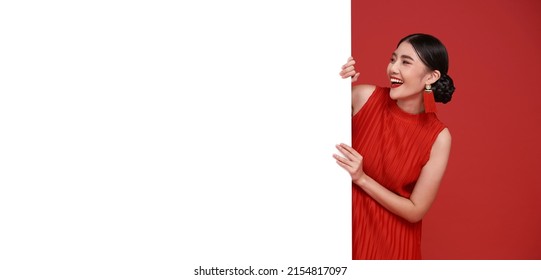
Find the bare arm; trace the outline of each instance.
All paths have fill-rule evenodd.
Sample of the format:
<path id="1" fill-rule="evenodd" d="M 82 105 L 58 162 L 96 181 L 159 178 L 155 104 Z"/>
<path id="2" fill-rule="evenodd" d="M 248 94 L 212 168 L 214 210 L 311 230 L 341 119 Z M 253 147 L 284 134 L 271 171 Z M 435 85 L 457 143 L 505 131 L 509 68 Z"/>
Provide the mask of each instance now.
<path id="1" fill-rule="evenodd" d="M 376 87 L 375 85 L 362 84 L 360 85 L 354 86 L 352 89 L 352 116 L 354 115 L 362 108 L 369 98 L 374 91 Z"/>
<path id="2" fill-rule="evenodd" d="M 390 191 L 364 173 L 362 169 L 362 156 L 352 148 L 344 144 L 338 145 L 337 149 L 347 157 L 334 156 L 338 164 L 348 171 L 352 177 L 353 182 L 360 187 L 375 200 L 391 212 L 413 223 L 420 221 L 424 216 L 432 204 L 436 196 L 448 162 L 451 144 L 451 136 L 448 129 L 444 129 L 438 136 L 432 147 L 429 160 L 423 168 L 410 198 L 406 198 L 398 195 Z"/>

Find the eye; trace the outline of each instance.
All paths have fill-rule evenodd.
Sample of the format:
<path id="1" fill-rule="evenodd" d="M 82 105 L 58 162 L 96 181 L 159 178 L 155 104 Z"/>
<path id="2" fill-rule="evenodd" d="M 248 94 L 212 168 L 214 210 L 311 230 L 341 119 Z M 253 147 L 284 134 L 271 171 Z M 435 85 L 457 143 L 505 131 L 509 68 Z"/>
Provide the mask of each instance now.
<path id="1" fill-rule="evenodd" d="M 391 63 L 395 62 L 395 58 L 393 57 L 391 57 L 390 60 Z"/>
<path id="2" fill-rule="evenodd" d="M 406 65 L 411 64 L 409 61 L 404 60 L 402 63 Z"/>

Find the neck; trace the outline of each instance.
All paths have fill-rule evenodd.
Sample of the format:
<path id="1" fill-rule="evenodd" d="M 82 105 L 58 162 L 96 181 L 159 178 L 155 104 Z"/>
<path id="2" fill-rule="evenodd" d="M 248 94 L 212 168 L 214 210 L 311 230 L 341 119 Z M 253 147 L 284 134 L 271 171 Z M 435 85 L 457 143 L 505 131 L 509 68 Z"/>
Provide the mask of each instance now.
<path id="1" fill-rule="evenodd" d="M 422 92 L 419 92 L 421 93 L 405 98 L 399 99 L 398 98 L 396 102 L 399 108 L 405 112 L 412 114 L 419 114 L 423 112 L 424 112 L 423 97 Z"/>

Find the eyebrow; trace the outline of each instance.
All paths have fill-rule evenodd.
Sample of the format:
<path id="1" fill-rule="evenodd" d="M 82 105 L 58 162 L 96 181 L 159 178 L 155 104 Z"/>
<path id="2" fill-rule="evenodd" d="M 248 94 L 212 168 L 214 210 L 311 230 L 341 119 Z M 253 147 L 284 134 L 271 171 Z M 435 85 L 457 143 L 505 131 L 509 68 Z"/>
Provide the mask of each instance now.
<path id="1" fill-rule="evenodd" d="M 408 59 L 414 61 L 415 61 L 413 58 L 407 55 L 401 55 L 400 57 L 403 59 Z M 396 53 L 392 52 L 394 53 L 392 55 L 396 57 L 397 56 Z"/>

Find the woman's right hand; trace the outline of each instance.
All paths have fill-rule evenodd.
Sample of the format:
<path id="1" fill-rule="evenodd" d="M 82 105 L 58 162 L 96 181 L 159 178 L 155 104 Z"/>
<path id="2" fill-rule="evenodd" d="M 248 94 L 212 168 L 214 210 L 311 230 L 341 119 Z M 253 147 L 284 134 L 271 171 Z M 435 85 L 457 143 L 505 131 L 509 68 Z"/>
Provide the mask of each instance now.
<path id="1" fill-rule="evenodd" d="M 361 73 L 356 72 L 354 67 L 355 61 L 353 58 L 354 57 L 349 57 L 347 62 L 346 64 L 342 66 L 340 74 L 340 76 L 344 79 L 351 77 L 352 78 L 351 82 L 355 82 L 358 78 L 360 74 Z"/>

